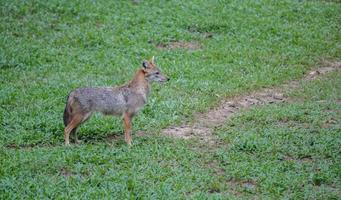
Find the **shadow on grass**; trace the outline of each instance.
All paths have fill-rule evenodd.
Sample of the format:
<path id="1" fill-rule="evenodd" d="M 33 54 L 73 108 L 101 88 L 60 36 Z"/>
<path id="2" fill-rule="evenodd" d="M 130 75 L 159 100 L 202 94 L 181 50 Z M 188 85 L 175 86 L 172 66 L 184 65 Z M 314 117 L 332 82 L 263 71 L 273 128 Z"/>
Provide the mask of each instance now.
<path id="1" fill-rule="evenodd" d="M 78 144 L 75 143 L 71 135 L 70 141 L 70 145 L 72 146 L 77 145 L 90 144 L 96 144 L 103 143 L 113 145 L 120 145 L 125 144 L 124 137 L 124 133 L 121 132 L 109 133 L 106 134 L 102 133 L 95 134 L 90 132 L 86 132 L 88 133 L 84 133 L 80 136 L 78 136 L 81 142 Z M 29 150 L 34 148 L 47 147 L 53 147 L 64 146 L 64 140 L 58 137 L 59 138 L 51 138 L 51 141 L 44 140 L 38 141 L 31 143 L 18 144 L 14 143 L 10 143 L 3 145 L 8 149 L 22 149 Z M 138 136 L 143 136 L 140 134 L 135 134 Z"/>
<path id="2" fill-rule="evenodd" d="M 89 131 L 78 134 L 78 138 L 81 142 L 79 144 L 75 143 L 74 138 L 70 135 L 70 146 L 84 145 L 95 144 L 101 144 L 99 143 L 107 144 L 111 146 L 126 145 L 124 138 L 124 132 L 113 132 L 109 133 L 99 132 L 96 133 Z M 8 149 L 20 149 L 29 150 L 34 148 L 49 147 L 60 147 L 64 146 L 64 139 L 60 136 L 64 134 L 55 134 L 55 137 L 46 138 L 43 140 L 27 143 L 17 144 L 19 143 L 9 143 L 2 145 Z M 132 134 L 132 138 L 141 137 L 147 137 L 148 135 L 143 131 L 137 131 Z"/>

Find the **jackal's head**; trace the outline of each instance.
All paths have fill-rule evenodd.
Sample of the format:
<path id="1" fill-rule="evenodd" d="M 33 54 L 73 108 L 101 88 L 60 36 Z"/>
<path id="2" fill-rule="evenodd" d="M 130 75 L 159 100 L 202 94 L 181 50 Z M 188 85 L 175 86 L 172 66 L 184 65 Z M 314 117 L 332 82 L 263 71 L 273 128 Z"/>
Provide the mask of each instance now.
<path id="1" fill-rule="evenodd" d="M 154 59 L 154 55 L 149 61 L 143 61 L 142 65 L 142 69 L 145 73 L 145 75 L 146 79 L 150 82 L 157 82 L 161 83 L 165 82 L 169 80 L 169 78 L 168 78 L 162 74 L 160 70 L 157 66 Z"/>

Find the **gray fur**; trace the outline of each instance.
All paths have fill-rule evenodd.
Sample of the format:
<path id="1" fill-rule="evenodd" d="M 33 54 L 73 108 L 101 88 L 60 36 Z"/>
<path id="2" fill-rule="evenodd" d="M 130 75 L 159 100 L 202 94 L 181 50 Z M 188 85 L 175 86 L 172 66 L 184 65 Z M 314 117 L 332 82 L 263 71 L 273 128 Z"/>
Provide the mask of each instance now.
<path id="1" fill-rule="evenodd" d="M 120 116 L 126 112 L 134 114 L 140 110 L 147 101 L 147 100 L 144 94 L 135 89 L 131 89 L 127 86 L 116 88 L 109 87 L 101 88 L 82 88 L 75 90 L 70 93 L 68 101 L 72 108 L 80 108 L 81 113 L 83 114 L 95 112 L 99 112 L 105 115 L 113 115 Z"/>

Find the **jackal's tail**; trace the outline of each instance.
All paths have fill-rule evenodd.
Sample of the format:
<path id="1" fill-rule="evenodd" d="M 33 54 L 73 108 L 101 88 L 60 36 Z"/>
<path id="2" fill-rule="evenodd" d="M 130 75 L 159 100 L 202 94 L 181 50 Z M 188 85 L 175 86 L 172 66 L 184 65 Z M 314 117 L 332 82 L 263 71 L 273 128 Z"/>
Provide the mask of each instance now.
<path id="1" fill-rule="evenodd" d="M 64 121 L 64 125 L 67 126 L 70 122 L 71 118 L 71 114 L 72 110 L 69 102 L 69 96 L 67 99 L 66 105 L 64 111 L 63 119 Z"/>

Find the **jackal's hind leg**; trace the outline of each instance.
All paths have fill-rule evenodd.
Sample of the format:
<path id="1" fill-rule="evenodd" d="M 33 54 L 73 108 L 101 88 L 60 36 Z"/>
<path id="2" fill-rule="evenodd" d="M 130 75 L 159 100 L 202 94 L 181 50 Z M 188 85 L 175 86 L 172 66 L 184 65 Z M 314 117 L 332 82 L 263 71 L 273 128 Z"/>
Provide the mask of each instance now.
<path id="1" fill-rule="evenodd" d="M 70 133 L 77 128 L 82 121 L 83 119 L 83 115 L 79 114 L 75 115 L 74 115 L 71 120 L 69 124 L 65 127 L 64 132 L 65 145 L 69 145 L 70 143 L 69 141 Z"/>
<path id="2" fill-rule="evenodd" d="M 85 113 L 87 114 L 82 115 L 82 119 L 80 123 L 79 124 L 79 125 L 73 129 L 72 130 L 70 133 L 71 136 L 73 136 L 74 141 L 77 145 L 78 144 L 82 143 L 82 141 L 78 139 L 77 130 L 77 129 L 80 124 L 84 122 L 90 118 L 92 113 L 90 111 L 89 113 Z"/>
<path id="3" fill-rule="evenodd" d="M 80 144 L 82 141 L 78 139 L 77 131 L 77 127 L 73 129 L 70 133 L 71 136 L 73 136 L 73 139 L 76 144 Z"/>

